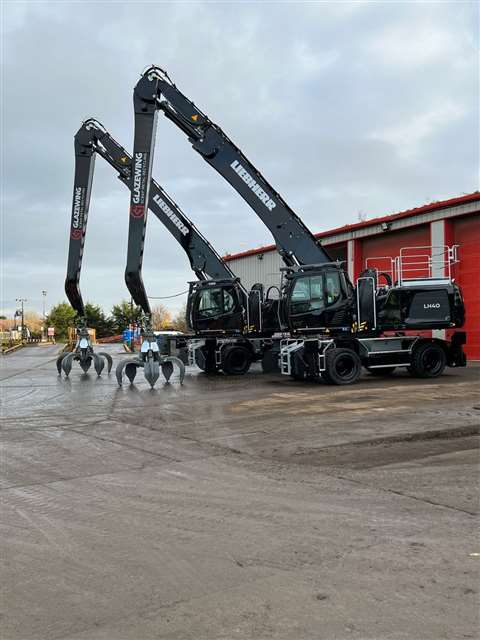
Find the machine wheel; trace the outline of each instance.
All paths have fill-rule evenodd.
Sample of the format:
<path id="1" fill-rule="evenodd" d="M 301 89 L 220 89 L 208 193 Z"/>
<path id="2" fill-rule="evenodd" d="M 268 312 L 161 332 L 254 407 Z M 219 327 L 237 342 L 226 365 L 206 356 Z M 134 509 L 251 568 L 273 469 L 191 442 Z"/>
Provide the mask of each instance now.
<path id="1" fill-rule="evenodd" d="M 326 370 L 321 374 L 323 379 L 329 384 L 340 385 L 352 384 L 358 380 L 361 374 L 362 365 L 359 357 L 355 351 L 347 348 L 335 348 L 327 351 L 326 356 Z"/>
<path id="2" fill-rule="evenodd" d="M 384 376 L 388 376 L 392 375 L 395 371 L 397 367 L 396 366 L 377 368 L 379 369 L 373 369 L 367 366 L 365 368 L 371 375 L 379 377 Z"/>
<path id="3" fill-rule="evenodd" d="M 439 344 L 427 342 L 420 345 L 413 350 L 410 371 L 411 375 L 420 378 L 434 378 L 441 375 L 447 363 L 447 358 L 444 350 Z"/>
<path id="4" fill-rule="evenodd" d="M 195 361 L 197 366 L 203 371 L 205 371 L 205 356 L 202 349 L 200 348 L 195 350 Z"/>
<path id="5" fill-rule="evenodd" d="M 222 357 L 222 368 L 225 373 L 229 375 L 244 375 L 249 369 L 252 361 L 251 352 L 245 347 L 236 345 L 225 347 Z"/>

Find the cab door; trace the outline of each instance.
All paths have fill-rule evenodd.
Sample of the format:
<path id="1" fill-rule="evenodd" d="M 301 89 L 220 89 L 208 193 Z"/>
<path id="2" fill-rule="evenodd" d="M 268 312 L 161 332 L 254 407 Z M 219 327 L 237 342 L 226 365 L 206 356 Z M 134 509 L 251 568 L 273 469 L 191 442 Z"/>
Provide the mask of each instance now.
<path id="1" fill-rule="evenodd" d="M 242 332 L 244 327 L 244 311 L 237 288 L 231 285 L 217 286 L 208 286 L 197 291 L 195 301 L 193 307 L 193 318 L 194 328 L 196 332 L 209 331 L 221 331 Z"/>
<path id="2" fill-rule="evenodd" d="M 330 328 L 344 325 L 346 321 L 348 302 L 348 298 L 340 269 L 332 269 L 309 275 L 303 274 L 294 277 L 290 286 L 289 303 L 289 324 L 293 330 L 308 329 L 312 330 Z"/>

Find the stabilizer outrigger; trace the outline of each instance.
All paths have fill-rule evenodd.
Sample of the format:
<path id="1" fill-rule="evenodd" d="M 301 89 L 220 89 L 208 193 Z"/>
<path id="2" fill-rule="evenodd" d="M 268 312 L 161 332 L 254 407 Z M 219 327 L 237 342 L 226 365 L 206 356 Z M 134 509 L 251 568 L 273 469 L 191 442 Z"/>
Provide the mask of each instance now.
<path id="1" fill-rule="evenodd" d="M 162 356 L 154 333 L 147 318 L 145 323 L 145 327 L 142 331 L 142 343 L 140 353 L 138 357 L 124 359 L 116 366 L 116 375 L 119 386 L 122 386 L 122 377 L 124 372 L 132 385 L 134 382 L 138 368 L 143 368 L 145 378 L 152 388 L 153 388 L 160 375 L 160 369 L 168 384 L 174 371 L 174 365 L 178 366 L 180 384 L 182 384 L 185 376 L 185 367 L 182 361 L 178 358 L 174 356 Z"/>
<path id="2" fill-rule="evenodd" d="M 103 352 L 95 353 L 92 344 L 86 325 L 77 327 L 77 339 L 74 350 L 72 352 L 61 354 L 57 359 L 56 363 L 58 374 L 61 375 L 62 369 L 66 377 L 68 377 L 72 368 L 73 362 L 78 362 L 84 373 L 87 373 L 93 362 L 94 368 L 98 376 L 100 376 L 105 366 L 105 360 L 107 365 L 107 373 L 109 374 L 112 368 L 113 362 L 111 356 L 107 353 Z"/>

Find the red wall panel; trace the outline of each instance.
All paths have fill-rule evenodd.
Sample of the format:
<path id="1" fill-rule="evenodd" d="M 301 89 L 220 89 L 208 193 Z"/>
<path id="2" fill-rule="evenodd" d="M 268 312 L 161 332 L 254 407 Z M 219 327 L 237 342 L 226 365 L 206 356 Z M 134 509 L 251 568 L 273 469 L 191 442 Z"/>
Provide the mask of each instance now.
<path id="1" fill-rule="evenodd" d="M 384 234 L 362 239 L 362 265 L 365 269 L 366 258 L 374 258 L 386 256 L 393 258 L 399 255 L 400 249 L 404 247 L 430 246 L 430 226 L 428 224 L 417 226 L 400 231 L 392 232 L 386 231 Z M 369 266 L 375 266 L 381 270 L 385 269 L 386 262 L 369 261 Z M 427 274 L 408 272 L 404 274 L 407 277 L 423 276 Z"/>
<path id="2" fill-rule="evenodd" d="M 474 214 L 453 220 L 453 239 L 455 244 L 459 244 L 459 264 L 454 267 L 454 275 L 463 292 L 466 310 L 466 323 L 464 329 L 467 333 L 467 341 L 466 352 L 469 359 L 480 360 L 480 214 Z"/>

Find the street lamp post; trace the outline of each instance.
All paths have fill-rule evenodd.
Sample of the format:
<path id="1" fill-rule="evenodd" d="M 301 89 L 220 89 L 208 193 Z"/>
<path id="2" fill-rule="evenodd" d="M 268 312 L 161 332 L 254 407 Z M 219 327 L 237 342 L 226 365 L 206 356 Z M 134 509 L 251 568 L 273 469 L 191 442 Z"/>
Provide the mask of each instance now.
<path id="1" fill-rule="evenodd" d="M 46 340 L 45 339 L 45 332 L 46 328 L 45 327 L 46 315 L 45 310 L 46 312 L 46 298 L 47 292 L 46 290 L 42 290 L 43 303 L 42 322 L 42 341 Z"/>
<path id="2" fill-rule="evenodd" d="M 17 298 L 16 301 L 17 302 L 21 304 L 21 339 L 23 343 L 24 339 L 25 341 L 26 335 L 24 320 L 24 303 L 28 300 L 24 298 Z"/>

